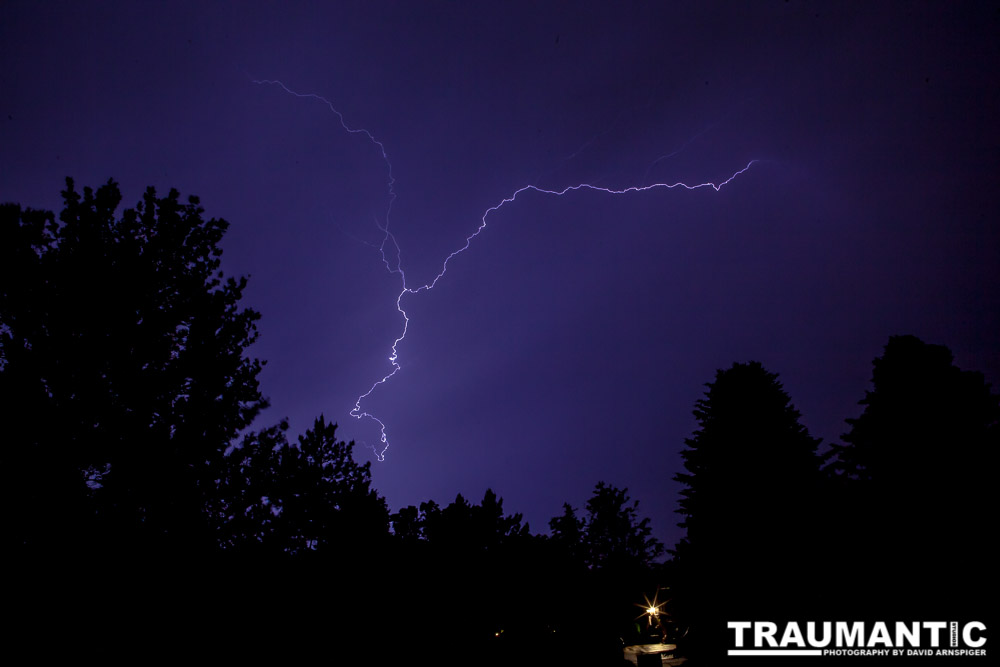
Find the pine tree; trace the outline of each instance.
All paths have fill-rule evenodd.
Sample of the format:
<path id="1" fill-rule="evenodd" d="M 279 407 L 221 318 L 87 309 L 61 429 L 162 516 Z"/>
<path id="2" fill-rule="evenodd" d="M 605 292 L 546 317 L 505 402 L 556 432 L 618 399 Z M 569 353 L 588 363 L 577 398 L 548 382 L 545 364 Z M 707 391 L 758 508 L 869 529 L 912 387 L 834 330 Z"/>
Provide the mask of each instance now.
<path id="1" fill-rule="evenodd" d="M 754 554 L 766 560 L 776 556 L 774 550 L 802 528 L 808 504 L 813 501 L 819 478 L 818 439 L 811 437 L 775 374 L 769 372 L 757 361 L 718 371 L 705 396 L 697 401 L 694 413 L 699 425 L 682 454 L 687 473 L 678 473 L 674 479 L 685 485 L 678 512 L 686 516 L 680 526 L 687 529 L 686 541 L 701 559 L 717 559 L 730 550 L 738 550 L 742 558 Z"/>
<path id="2" fill-rule="evenodd" d="M 963 371 L 954 364 L 952 352 L 945 346 L 928 344 L 913 336 L 892 336 L 873 366 L 872 387 L 859 404 L 865 407 L 859 417 L 846 420 L 852 429 L 842 437 L 846 444 L 834 446 L 827 469 L 837 483 L 844 523 L 866 547 L 863 555 L 849 552 L 840 556 L 836 570 L 846 578 L 866 582 L 901 599 L 911 599 L 917 604 L 947 604 L 957 595 L 981 601 L 993 596 L 983 595 L 983 583 L 995 580 L 996 550 L 990 527 L 995 523 L 997 453 L 1000 448 L 1000 400 L 979 372 Z M 968 614 L 971 608 L 964 604 L 950 606 Z"/>
<path id="3" fill-rule="evenodd" d="M 822 517 L 817 439 L 810 436 L 776 376 L 756 361 L 717 371 L 703 398 L 696 402 L 694 413 L 699 425 L 682 453 L 686 471 L 674 477 L 685 486 L 679 508 L 687 534 L 674 551 L 679 572 L 673 608 L 680 623 L 690 628 L 684 649 L 687 656 L 710 661 L 718 647 L 725 645 L 726 620 L 753 614 L 757 617 L 804 609 L 804 599 L 820 580 L 820 565 L 816 562 L 818 517 Z"/>

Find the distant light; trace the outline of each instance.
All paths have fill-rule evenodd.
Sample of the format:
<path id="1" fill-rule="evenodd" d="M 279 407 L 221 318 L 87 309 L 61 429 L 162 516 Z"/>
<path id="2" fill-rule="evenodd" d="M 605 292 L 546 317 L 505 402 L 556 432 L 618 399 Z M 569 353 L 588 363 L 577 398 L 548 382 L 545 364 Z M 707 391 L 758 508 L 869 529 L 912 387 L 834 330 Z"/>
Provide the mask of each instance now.
<path id="1" fill-rule="evenodd" d="M 659 618 L 661 612 L 668 615 L 662 608 L 670 601 L 660 602 L 658 599 L 659 591 L 664 589 L 658 589 L 652 600 L 645 596 L 645 606 L 637 603 L 635 606 L 642 609 L 642 613 L 634 619 L 637 620 L 645 616 L 650 627 L 654 624 L 654 618 L 657 625 L 661 624 Z"/>

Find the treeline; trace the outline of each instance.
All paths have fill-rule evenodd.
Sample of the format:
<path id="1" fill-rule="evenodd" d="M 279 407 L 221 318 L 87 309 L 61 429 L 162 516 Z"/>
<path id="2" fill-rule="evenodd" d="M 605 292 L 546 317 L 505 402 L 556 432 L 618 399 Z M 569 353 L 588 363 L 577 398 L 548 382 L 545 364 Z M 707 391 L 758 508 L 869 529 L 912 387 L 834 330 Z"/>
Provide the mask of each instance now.
<path id="1" fill-rule="evenodd" d="M 776 377 L 757 363 L 737 364 L 718 372 L 694 410 L 699 425 L 683 453 L 686 471 L 675 478 L 685 485 L 679 507 L 687 533 L 674 552 L 677 600 L 673 610 L 690 629 L 685 652 L 709 665 L 722 659 L 733 640 L 725 623 L 735 620 L 864 620 L 989 619 L 996 578 L 997 447 L 1000 442 L 1000 403 L 981 373 L 960 370 L 947 347 L 927 344 L 912 336 L 893 336 L 875 361 L 871 389 L 864 394 L 861 416 L 849 420 L 843 443 L 821 450 L 819 440 L 810 436 Z"/>
<path id="2" fill-rule="evenodd" d="M 335 657 L 367 653 L 373 662 L 430 654 L 441 663 L 522 661 L 608 665 L 620 662 L 622 642 L 675 641 L 694 664 L 716 664 L 729 640 L 725 622 L 735 620 L 884 620 L 979 614 L 995 587 L 995 482 L 1000 403 L 980 373 L 958 370 L 948 349 L 907 336 L 890 337 L 843 443 L 826 447 L 809 434 L 775 374 L 753 362 L 720 370 L 694 408 L 699 427 L 686 442 L 680 508 L 686 535 L 662 564 L 663 549 L 626 490 L 600 482 L 583 508 L 567 506 L 538 535 L 490 489 L 474 504 L 460 495 L 444 507 L 431 500 L 393 512 L 371 484 L 370 471 L 321 415 L 306 433 L 290 438 L 287 423 L 249 430 L 267 403 L 256 379 L 264 363 L 244 354 L 257 337 L 258 312 L 239 306 L 246 280 L 223 276 L 219 260 L 226 221 L 204 218 L 198 199 L 147 191 L 137 206 L 116 214 L 122 198 L 115 182 L 78 193 L 68 179 L 59 216 L 10 204 L 0 206 L 0 401 L 7 419 L 0 453 L 1 495 L 8 519 L 0 528 L 23 635 L 41 642 L 54 632 L 81 642 L 156 653 L 196 646 L 225 658 L 273 653 L 285 658 L 318 650 Z M 668 602 L 656 619 L 635 605 L 646 596 Z"/>
<path id="3" fill-rule="evenodd" d="M 185 646 L 194 642 L 223 651 L 288 653 L 308 647 L 341 656 L 368 645 L 411 655 L 478 651 L 498 658 L 582 643 L 597 662 L 620 656 L 620 637 L 640 632 L 633 603 L 657 581 L 653 570 L 663 550 L 625 490 L 599 482 L 586 506 L 552 519 L 552 538 L 535 533 L 490 490 L 474 505 L 460 495 L 444 507 L 431 500 L 393 513 L 371 484 L 370 463 L 357 464 L 352 448 L 321 415 L 306 433 L 290 438 L 287 423 L 250 430 L 267 403 L 257 382 L 263 363 L 244 354 L 257 337 L 258 312 L 239 306 L 247 279 L 226 277 L 219 267 L 225 220 L 205 219 L 198 200 L 147 190 L 139 204 L 118 214 L 122 196 L 115 182 L 79 193 L 68 179 L 60 215 L 9 204 L 0 207 L 0 401 L 6 417 L 0 460 L 4 476 L 0 491 L 8 519 L 0 529 L 4 553 L 15 566 L 10 598 L 23 608 L 23 636 L 57 634 L 105 646 Z"/>

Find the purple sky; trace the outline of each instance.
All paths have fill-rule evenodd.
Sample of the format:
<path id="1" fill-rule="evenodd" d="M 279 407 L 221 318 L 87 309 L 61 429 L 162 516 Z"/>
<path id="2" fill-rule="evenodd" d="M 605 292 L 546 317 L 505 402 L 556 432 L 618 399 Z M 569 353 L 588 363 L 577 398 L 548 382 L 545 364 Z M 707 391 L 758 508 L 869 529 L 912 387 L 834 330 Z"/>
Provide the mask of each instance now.
<path id="1" fill-rule="evenodd" d="M 619 196 L 583 191 L 560 197 L 527 192 L 497 213 L 433 291 L 403 297 L 411 328 L 399 348 L 400 372 L 363 405 L 386 423 L 391 445 L 384 462 L 373 464 L 374 483 L 394 509 L 430 498 L 447 503 L 458 491 L 478 500 L 489 485 L 540 532 L 566 501 L 580 507 L 598 479 L 629 488 L 668 545 L 680 537 L 675 510 L 681 448 L 696 424 L 690 412 L 716 368 L 755 358 L 779 375 L 813 434 L 835 442 L 868 386 L 871 364 L 891 334 L 910 333 L 952 347 L 958 364 L 1000 382 L 1000 224 L 1000 94 L 1000 14 L 992 3 L 792 3 L 741 3 L 375 3 L 95 3 L 5 2 L 0 10 L 0 200 L 57 210 L 64 176 L 94 187 L 115 177 L 131 206 L 147 185 L 197 194 L 210 215 L 230 220 L 223 265 L 230 274 L 252 274 L 245 302 L 264 313 L 254 354 L 269 361 L 261 381 L 273 404 L 258 426 L 288 416 L 298 433 L 320 412 L 339 424 L 342 437 L 377 444 L 378 425 L 348 415 L 357 397 L 392 368 L 386 357 L 403 324 L 393 304 L 401 288 L 376 251 L 388 202 L 386 163 L 367 137 L 346 133 L 327 106 L 251 80 L 268 78 L 329 99 L 350 126 L 367 128 L 386 147 L 396 181 L 391 221 L 410 286 L 424 284 L 476 228 L 483 213 L 526 184 L 557 190 L 584 182 L 613 189 L 659 182 L 720 182 L 755 158 L 761 161 L 722 190 L 659 190 Z"/>

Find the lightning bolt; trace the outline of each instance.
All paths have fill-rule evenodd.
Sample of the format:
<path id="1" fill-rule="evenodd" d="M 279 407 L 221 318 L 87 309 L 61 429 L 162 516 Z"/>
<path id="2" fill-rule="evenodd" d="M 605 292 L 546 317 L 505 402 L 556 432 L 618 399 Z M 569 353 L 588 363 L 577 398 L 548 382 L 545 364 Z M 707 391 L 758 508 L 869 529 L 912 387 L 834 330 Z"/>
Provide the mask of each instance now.
<path id="1" fill-rule="evenodd" d="M 406 275 L 401 265 L 401 250 L 389 227 L 389 218 L 396 195 L 394 188 L 395 180 L 391 162 L 384 144 L 366 129 L 350 127 L 346 122 L 343 114 L 325 97 L 311 93 L 297 93 L 278 80 L 251 80 L 255 84 L 276 86 L 292 96 L 313 99 L 326 105 L 337 117 L 343 129 L 348 133 L 363 135 L 377 147 L 387 168 L 388 178 L 387 182 L 388 200 L 384 224 L 375 223 L 383 234 L 382 242 L 378 247 L 382 260 L 390 274 L 400 275 L 401 289 L 395 301 L 396 308 L 403 318 L 403 330 L 392 343 L 389 361 L 393 370 L 374 382 L 368 390 L 357 398 L 350 415 L 358 420 L 369 419 L 379 425 L 381 450 L 369 444 L 378 461 L 384 461 L 389 442 L 384 421 L 360 407 L 363 401 L 400 371 L 397 347 L 405 339 L 410 321 L 402 304 L 403 296 L 431 290 L 446 275 L 450 261 L 467 250 L 474 239 L 486 229 L 489 216 L 506 206 L 515 202 L 522 193 L 533 192 L 546 195 L 563 196 L 576 191 L 594 191 L 614 195 L 646 192 L 652 190 L 681 188 L 687 190 L 711 188 L 716 192 L 750 169 L 759 160 L 752 160 L 720 183 L 706 182 L 692 185 L 681 182 L 671 183 L 657 183 L 614 189 L 583 183 L 559 189 L 546 189 L 531 185 L 523 186 L 484 211 L 477 227 L 465 240 L 464 244 L 445 258 L 440 271 L 431 281 L 416 287 L 411 287 L 407 284 Z M 391 244 L 394 255 L 394 266 L 386 253 L 387 247 Z M 657 162 L 670 156 L 657 158 Z"/>

